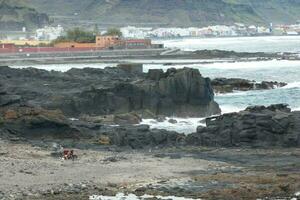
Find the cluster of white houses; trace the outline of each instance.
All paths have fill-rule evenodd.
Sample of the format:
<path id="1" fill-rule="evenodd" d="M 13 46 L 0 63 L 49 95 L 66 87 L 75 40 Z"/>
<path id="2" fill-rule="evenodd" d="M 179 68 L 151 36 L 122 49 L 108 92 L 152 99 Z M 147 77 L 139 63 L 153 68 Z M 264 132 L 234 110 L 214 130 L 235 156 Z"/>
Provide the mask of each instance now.
<path id="1" fill-rule="evenodd" d="M 259 26 L 253 25 L 247 26 L 243 24 L 239 23 L 235 23 L 235 24 L 231 26 L 223 25 L 218 25 L 199 28 L 198 27 L 180 28 L 176 27 L 172 28 L 152 28 L 138 27 L 130 26 L 121 28 L 121 33 L 122 31 L 124 37 L 133 38 L 159 38 L 182 37 L 223 37 L 246 36 L 273 35 L 300 35 L 300 24 L 290 25 L 278 25 L 274 26 L 271 24 L 267 27 L 263 26 Z"/>

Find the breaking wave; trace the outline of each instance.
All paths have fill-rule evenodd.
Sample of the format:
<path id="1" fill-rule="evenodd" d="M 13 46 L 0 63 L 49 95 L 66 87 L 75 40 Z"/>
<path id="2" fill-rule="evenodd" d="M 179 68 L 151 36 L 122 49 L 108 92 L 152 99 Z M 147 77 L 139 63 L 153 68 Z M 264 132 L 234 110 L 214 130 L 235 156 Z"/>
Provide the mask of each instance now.
<path id="1" fill-rule="evenodd" d="M 173 117 L 175 118 L 168 118 L 168 117 L 163 121 L 158 121 L 155 119 L 143 119 L 141 123 L 142 124 L 149 125 L 151 129 L 163 129 L 171 131 L 175 131 L 180 133 L 189 134 L 195 132 L 198 126 L 203 125 L 201 126 L 205 126 L 205 124 L 202 120 L 205 118 L 179 118 Z"/>
<path id="2" fill-rule="evenodd" d="M 288 85 L 284 86 L 283 89 L 299 88 L 300 88 L 300 82 L 291 82 L 293 83 L 288 83 Z"/>

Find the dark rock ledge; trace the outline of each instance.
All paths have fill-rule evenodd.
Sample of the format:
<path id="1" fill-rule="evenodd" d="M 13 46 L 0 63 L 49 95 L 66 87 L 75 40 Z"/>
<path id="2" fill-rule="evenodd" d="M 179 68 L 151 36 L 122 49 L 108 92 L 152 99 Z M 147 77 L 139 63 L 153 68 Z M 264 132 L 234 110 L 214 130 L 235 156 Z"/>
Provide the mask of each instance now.
<path id="1" fill-rule="evenodd" d="M 229 93 L 235 91 L 240 91 L 259 90 L 268 90 L 283 87 L 287 85 L 287 83 L 280 82 L 274 81 L 264 81 L 260 82 L 252 81 L 246 79 L 232 78 L 214 78 L 211 83 L 215 92 L 218 93 Z"/>

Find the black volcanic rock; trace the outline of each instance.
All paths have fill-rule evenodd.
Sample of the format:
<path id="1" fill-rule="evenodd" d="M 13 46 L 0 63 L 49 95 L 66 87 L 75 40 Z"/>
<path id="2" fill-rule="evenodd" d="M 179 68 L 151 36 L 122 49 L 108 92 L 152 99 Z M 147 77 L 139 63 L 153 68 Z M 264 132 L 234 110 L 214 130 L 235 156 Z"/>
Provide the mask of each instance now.
<path id="1" fill-rule="evenodd" d="M 95 116 L 99 115 L 122 114 L 132 112 L 144 113 L 148 111 L 157 115 L 189 117 L 203 117 L 220 113 L 219 105 L 214 101 L 214 94 L 210 83 L 210 79 L 202 77 L 198 70 L 187 68 L 177 70 L 175 69 L 170 69 L 165 73 L 160 71 L 157 76 L 153 71 L 147 74 L 142 73 L 142 65 L 134 64 L 126 64 L 118 67 L 101 69 L 94 69 L 90 68 L 80 69 L 72 69 L 64 73 L 31 68 L 21 69 L 14 69 L 7 67 L 0 68 L 0 83 L 6 83 L 6 91 L 19 96 L 28 104 L 34 106 L 40 106 L 47 109 L 60 109 L 66 115 L 72 117 L 77 117 L 81 115 L 91 115 Z"/>
<path id="2" fill-rule="evenodd" d="M 161 78 L 156 78 L 156 80 L 148 79 L 141 77 L 135 81 L 127 82 L 116 82 L 116 84 L 111 87 L 87 90 L 73 96 L 64 103 L 65 108 L 60 108 L 64 111 L 67 107 L 67 113 L 78 114 L 85 113 L 89 114 L 102 115 L 114 113 L 126 113 L 134 111 L 141 112 L 148 110 L 157 115 L 165 115 L 169 116 L 173 115 L 178 116 L 196 116 L 200 117 L 220 113 L 220 110 L 218 106 L 214 101 L 214 94 L 208 78 L 203 78 L 198 70 L 186 68 L 185 69 L 169 71 L 164 74 Z"/>
<path id="3" fill-rule="evenodd" d="M 179 133 L 165 130 L 157 129 L 150 129 L 148 125 L 141 125 L 139 126 L 131 126 L 109 127 L 104 128 L 100 131 L 103 132 L 102 137 L 104 136 L 108 138 L 109 144 L 118 146 L 122 147 L 129 147 L 133 149 L 140 149 L 148 147 L 161 147 L 179 145 L 181 144 L 181 139 L 185 137 L 184 135 Z"/>
<path id="4" fill-rule="evenodd" d="M 216 78 L 211 81 L 211 83 L 215 92 L 218 93 L 227 93 L 232 92 L 235 90 L 239 91 L 258 90 L 262 90 L 273 89 L 286 86 L 288 84 L 286 83 L 274 81 L 264 81 L 260 83 L 259 83 L 245 79 L 233 78 Z"/>
<path id="5" fill-rule="evenodd" d="M 231 113 L 209 118 L 206 119 L 206 127 L 198 127 L 197 132 L 188 136 L 187 141 L 188 144 L 211 146 L 258 146 L 262 147 L 275 146 L 296 147 L 300 147 L 300 112 L 292 112 L 285 104 L 280 104 L 278 105 L 272 105 L 268 107 L 260 106 L 249 107 L 245 110 L 238 113 Z"/>
<path id="6" fill-rule="evenodd" d="M 165 75 L 162 69 L 149 69 L 148 74 L 147 72 L 147 77 L 148 79 L 158 81 L 165 76 Z"/>
<path id="7" fill-rule="evenodd" d="M 21 102 L 21 96 L 17 95 L 14 95 L 8 94 L 3 84 L 0 83 L 0 107 L 2 106 L 6 106 L 19 103 Z"/>
<path id="8" fill-rule="evenodd" d="M 46 110 L 44 109 L 25 106 L 15 106 L 13 107 L 0 107 L 1 129 L 5 130 L 14 135 L 15 136 L 31 139 L 37 138 L 40 139 L 48 138 L 63 139 L 69 138 L 78 139 L 79 137 L 83 138 L 89 135 L 85 134 L 81 134 L 81 132 L 71 124 L 69 120 L 58 110 Z"/>

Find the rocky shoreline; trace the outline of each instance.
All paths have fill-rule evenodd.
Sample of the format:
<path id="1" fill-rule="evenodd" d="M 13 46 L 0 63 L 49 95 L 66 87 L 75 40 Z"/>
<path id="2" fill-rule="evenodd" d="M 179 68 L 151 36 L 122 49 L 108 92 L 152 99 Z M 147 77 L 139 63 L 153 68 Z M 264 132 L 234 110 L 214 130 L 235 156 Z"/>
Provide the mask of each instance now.
<path id="1" fill-rule="evenodd" d="M 226 93 L 237 90 L 272 89 L 285 86 L 285 83 L 271 82 L 254 83 L 244 79 L 226 79 L 222 78 L 211 80 L 202 76 L 199 70 L 187 68 L 181 69 L 151 70 L 147 73 L 143 73 L 141 64 L 123 64 L 115 68 L 95 69 L 72 69 L 64 73 L 31 68 L 23 69 L 0 67 L 0 199 L 86 199 L 90 195 L 114 195 L 119 192 L 132 193 L 138 195 L 155 195 L 211 199 L 231 199 L 235 197 L 247 199 L 274 197 L 294 197 L 300 189 L 299 158 L 300 136 L 300 112 L 289 110 L 288 105 L 254 106 L 240 112 L 220 115 L 221 111 L 218 104 L 214 100 L 214 92 Z M 187 135 L 160 129 L 152 129 L 147 125 L 138 125 L 143 117 L 164 120 L 165 116 L 206 117 L 206 127 L 199 126 L 195 132 Z M 62 161 L 60 157 L 62 148 L 76 149 L 79 159 L 74 161 Z"/>
<path id="2" fill-rule="evenodd" d="M 236 90 L 271 89 L 287 84 L 274 82 L 253 83 L 243 79 L 215 79 L 211 82 L 209 78 L 202 77 L 198 70 L 187 68 L 177 70 L 170 67 L 166 72 L 154 69 L 146 73 L 142 73 L 142 65 L 136 64 L 124 64 L 115 68 L 95 69 L 88 68 L 84 69 L 72 69 L 65 73 L 28 68 L 24 69 L 15 69 L 4 67 L 0 69 L 1 80 L 0 85 L 0 118 L 2 134 L 28 138 L 91 140 L 104 143 L 101 139 L 105 138 L 110 145 L 125 146 L 137 149 L 149 146 L 170 146 L 183 144 L 187 145 L 191 144 L 213 146 L 217 145 L 224 146 L 248 145 L 250 144 L 264 146 L 300 146 L 299 128 L 296 123 L 300 120 L 298 112 L 291 112 L 287 105 L 275 105 L 268 107 L 259 106 L 247 109 L 239 113 L 226 114 L 216 117 L 206 119 L 206 127 L 198 127 L 197 132 L 187 136 L 171 131 L 151 129 L 146 125 L 135 126 L 140 123 L 142 118 L 155 118 L 164 120 L 164 116 L 201 117 L 208 117 L 212 115 L 220 114 L 220 108 L 214 100 L 214 88 L 220 88 L 216 91 L 229 92 Z"/>

